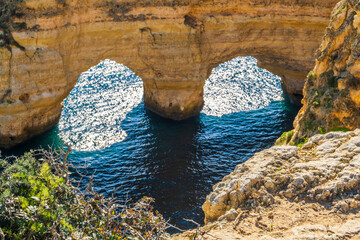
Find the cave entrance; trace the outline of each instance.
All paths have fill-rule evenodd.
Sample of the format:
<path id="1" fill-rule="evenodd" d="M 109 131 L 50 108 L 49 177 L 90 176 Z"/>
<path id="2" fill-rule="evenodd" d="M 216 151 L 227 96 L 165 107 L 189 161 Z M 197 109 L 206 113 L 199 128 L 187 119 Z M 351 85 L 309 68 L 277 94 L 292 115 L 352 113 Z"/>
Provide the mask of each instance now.
<path id="1" fill-rule="evenodd" d="M 250 57 L 237 57 L 220 65 L 212 70 L 212 74 L 206 82 L 204 88 L 204 106 L 202 112 L 208 115 L 220 116 L 237 112 L 256 110 L 264 107 L 275 101 L 279 101 L 283 100 L 283 91 L 281 87 L 281 78 L 270 72 L 257 66 L 257 59 Z"/>
<path id="2" fill-rule="evenodd" d="M 143 101 L 143 84 L 142 79 L 133 72 L 130 68 L 109 59 L 102 61 L 97 65 L 82 73 L 68 97 L 64 101 L 64 106 L 59 125 L 60 134 L 62 139 L 70 144 L 75 150 L 90 150 L 101 149 L 123 140 L 127 136 L 125 131 L 121 129 L 120 123 L 126 116 L 131 111 Z"/>
<path id="3" fill-rule="evenodd" d="M 75 149 L 88 151 L 106 148 L 125 139 L 128 134 L 121 128 L 121 123 L 131 111 L 137 107 L 143 100 L 143 80 L 129 68 L 112 60 L 103 60 L 96 66 L 83 73 L 69 95 L 64 101 L 64 106 L 59 125 L 59 130 L 61 138 Z M 202 112 L 207 115 L 219 117 L 229 114 L 256 110 L 264 108 L 273 102 L 285 100 L 281 85 L 281 78 L 270 72 L 257 66 L 257 60 L 252 57 L 237 57 L 229 61 L 223 63 L 213 69 L 212 73 L 205 83 L 204 90 L 204 104 Z"/>

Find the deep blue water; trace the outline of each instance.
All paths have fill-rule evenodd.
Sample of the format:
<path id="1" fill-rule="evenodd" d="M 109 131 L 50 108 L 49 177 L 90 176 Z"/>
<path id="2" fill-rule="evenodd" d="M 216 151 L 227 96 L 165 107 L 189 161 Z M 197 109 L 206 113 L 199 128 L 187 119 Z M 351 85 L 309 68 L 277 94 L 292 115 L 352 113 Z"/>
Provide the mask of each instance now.
<path id="1" fill-rule="evenodd" d="M 80 77 L 78 84 L 66 100 L 62 118 L 58 126 L 52 130 L 12 150 L 11 153 L 20 153 L 29 149 L 58 143 L 62 141 L 70 143 L 74 149 L 69 157 L 72 162 L 78 165 L 87 165 L 89 173 L 96 171 L 94 176 L 96 189 L 104 194 L 113 194 L 113 189 L 120 188 L 114 194 L 121 199 L 131 199 L 135 201 L 144 196 L 156 198 L 155 207 L 172 223 L 181 228 L 193 228 L 182 218 L 190 218 L 202 224 L 204 216 L 201 207 L 213 185 L 235 169 L 236 165 L 247 160 L 256 152 L 271 146 L 282 132 L 292 129 L 292 122 L 298 110 L 282 97 L 279 78 L 272 74 L 256 67 L 256 60 L 248 57 L 235 59 L 216 68 L 205 86 L 205 104 L 203 112 L 197 117 L 180 122 L 163 119 L 145 110 L 142 101 L 142 81 L 124 66 L 108 61 L 103 62 Z"/>

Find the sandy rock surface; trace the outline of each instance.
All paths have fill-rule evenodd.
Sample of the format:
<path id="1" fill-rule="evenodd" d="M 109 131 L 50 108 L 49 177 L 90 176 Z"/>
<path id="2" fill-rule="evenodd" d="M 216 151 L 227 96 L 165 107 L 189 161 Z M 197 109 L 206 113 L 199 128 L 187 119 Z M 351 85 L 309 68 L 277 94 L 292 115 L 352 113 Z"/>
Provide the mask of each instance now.
<path id="1" fill-rule="evenodd" d="M 316 135 L 300 148 L 292 146 L 276 146 L 258 153 L 246 162 L 237 166 L 234 172 L 227 176 L 219 183 L 213 187 L 213 192 L 208 195 L 203 207 L 207 225 L 201 230 L 210 240 L 212 235 L 222 239 L 360 239 L 360 129 L 350 132 L 333 132 L 322 135 Z M 181 239 L 189 232 L 174 239 Z"/>

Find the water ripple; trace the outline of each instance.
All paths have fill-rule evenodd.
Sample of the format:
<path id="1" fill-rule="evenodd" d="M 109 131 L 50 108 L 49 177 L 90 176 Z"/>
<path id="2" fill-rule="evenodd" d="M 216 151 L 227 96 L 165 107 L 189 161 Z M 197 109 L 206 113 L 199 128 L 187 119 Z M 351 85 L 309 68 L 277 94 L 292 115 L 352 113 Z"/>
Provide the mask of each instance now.
<path id="1" fill-rule="evenodd" d="M 210 78 L 206 81 L 204 89 L 204 98 L 205 104 L 202 112 L 208 115 L 216 116 L 220 117 L 224 115 L 243 111 L 256 110 L 267 106 L 273 101 L 277 101 L 282 100 L 282 91 L 279 77 L 266 70 L 262 69 L 257 66 L 257 60 L 252 57 L 239 57 L 220 65 L 212 71 Z"/>
<path id="2" fill-rule="evenodd" d="M 143 91 L 142 80 L 138 77 L 127 67 L 110 60 L 105 60 L 81 75 L 75 87 L 64 102 L 64 107 L 59 125 L 60 135 L 63 140 L 71 145 L 72 149 L 89 151 L 106 148 L 115 143 L 120 142 L 125 139 L 127 135 L 125 131 L 121 129 L 120 124 L 125 118 L 128 113 L 142 101 Z"/>

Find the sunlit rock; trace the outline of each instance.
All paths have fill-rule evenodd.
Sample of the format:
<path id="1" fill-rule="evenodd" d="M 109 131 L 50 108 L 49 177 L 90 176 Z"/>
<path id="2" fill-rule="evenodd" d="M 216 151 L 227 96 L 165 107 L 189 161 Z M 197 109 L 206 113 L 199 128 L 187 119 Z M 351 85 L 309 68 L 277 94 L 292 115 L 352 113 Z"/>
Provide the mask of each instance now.
<path id="1" fill-rule="evenodd" d="M 321 45 L 316 54 L 316 63 L 315 67 L 308 77 L 304 90 L 303 108 L 300 111 L 294 123 L 295 129 L 295 133 L 292 140 L 295 142 L 303 141 L 307 138 L 317 133 L 322 133 L 337 130 L 347 131 L 360 127 L 360 30 L 359 26 L 360 20 L 360 7 L 358 1 L 342 0 L 333 11 L 331 21 L 327 29 Z"/>
<path id="2" fill-rule="evenodd" d="M 146 108 L 164 117 L 179 120 L 198 115 L 203 105 L 203 87 L 213 68 L 238 56 L 252 56 L 258 59 L 258 65 L 282 77 L 283 90 L 295 99 L 301 96 L 306 74 L 313 65 L 313 55 L 319 44 L 331 12 L 337 0 L 309 1 L 296 2 L 291 0 L 263 1 L 244 0 L 230 1 L 180 1 L 169 5 L 167 1 L 113 1 L 91 0 L 86 2 L 77 0 L 59 2 L 55 0 L 44 1 L 32 0 L 25 0 L 19 8 L 14 21 L 20 23 L 23 28 L 13 32 L 13 37 L 25 51 L 13 46 L 11 53 L 6 47 L 0 48 L 0 147 L 9 147 L 21 142 L 54 126 L 60 117 L 62 107 L 61 103 L 69 94 L 81 73 L 105 59 L 111 59 L 128 67 L 142 78 L 144 86 L 144 102 Z"/>
<path id="3" fill-rule="evenodd" d="M 275 197 L 281 197 L 291 200 L 304 200 L 326 204 L 332 211 L 349 212 L 360 208 L 360 203 L 358 199 L 360 192 L 360 129 L 346 133 L 330 133 L 323 135 L 316 135 L 309 139 L 308 145 L 301 148 L 290 146 L 276 146 L 258 153 L 247 161 L 237 166 L 234 172 L 224 177 L 223 181 L 213 186 L 213 192 L 208 195 L 203 206 L 206 223 L 217 221 L 223 217 L 227 218 L 228 212 L 232 209 L 242 210 L 247 209 L 254 209 L 258 206 L 271 206 Z"/>

